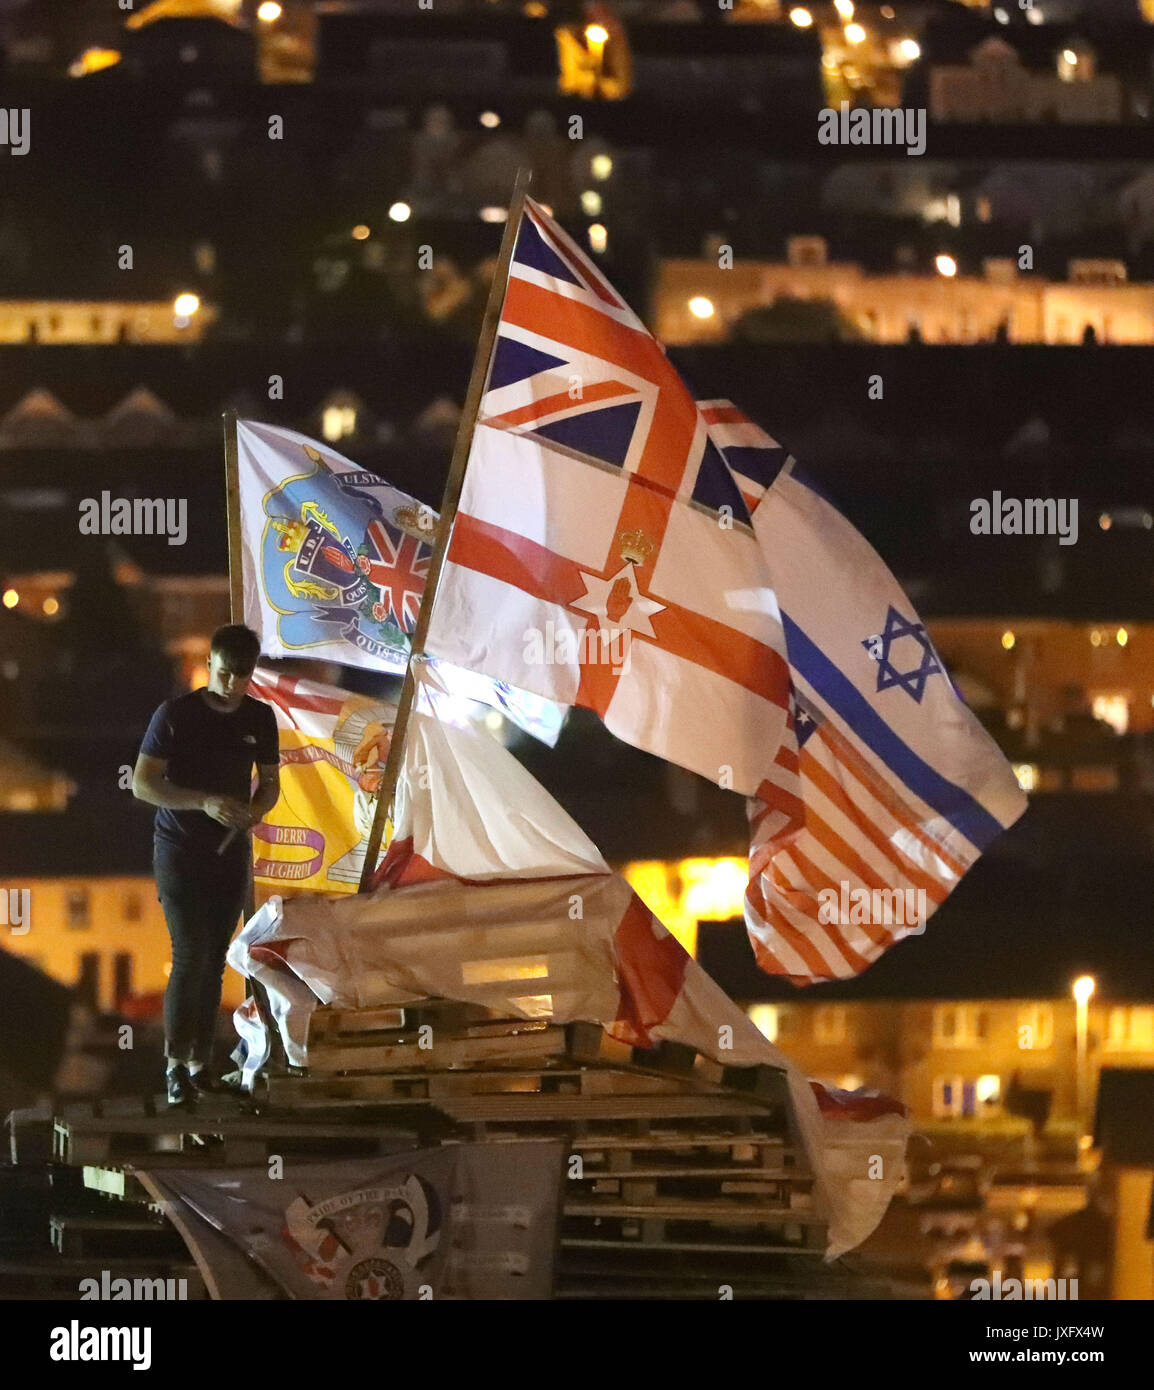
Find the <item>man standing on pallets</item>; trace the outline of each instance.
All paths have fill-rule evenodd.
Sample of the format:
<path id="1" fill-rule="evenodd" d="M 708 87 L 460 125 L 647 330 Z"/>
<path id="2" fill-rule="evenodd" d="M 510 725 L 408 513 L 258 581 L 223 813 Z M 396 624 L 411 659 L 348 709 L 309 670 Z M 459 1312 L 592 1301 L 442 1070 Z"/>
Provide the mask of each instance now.
<path id="1" fill-rule="evenodd" d="M 172 943 L 172 965 L 164 1002 L 168 1104 L 190 1106 L 201 1091 L 216 1089 L 210 1066 L 227 949 L 249 894 L 252 866 L 249 830 L 271 810 L 279 798 L 279 738 L 272 707 L 246 694 L 261 650 L 258 635 L 242 624 L 220 627 L 211 638 L 207 686 L 163 703 L 154 713 L 140 749 L 133 776 L 133 795 L 157 807 L 154 825 L 154 875 Z M 252 789 L 252 765 L 258 768 L 258 784 Z"/>

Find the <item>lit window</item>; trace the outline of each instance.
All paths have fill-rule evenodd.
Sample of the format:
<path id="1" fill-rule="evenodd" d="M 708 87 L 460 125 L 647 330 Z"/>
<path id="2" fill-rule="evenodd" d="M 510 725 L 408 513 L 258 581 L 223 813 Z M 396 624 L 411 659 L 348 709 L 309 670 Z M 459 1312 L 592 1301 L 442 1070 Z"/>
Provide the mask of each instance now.
<path id="1" fill-rule="evenodd" d="M 610 177 L 613 167 L 613 162 L 610 156 L 606 154 L 597 154 L 590 160 L 590 170 L 593 177 L 599 181 L 605 181 Z"/>
<path id="2" fill-rule="evenodd" d="M 935 1046 L 950 1049 L 975 1047 L 987 1037 L 988 1018 L 985 1010 L 969 1005 L 939 1005 L 934 1009 L 933 1024 L 933 1038 Z"/>
<path id="3" fill-rule="evenodd" d="M 607 230 L 602 224 L 594 223 L 588 229 L 588 238 L 591 249 L 598 254 L 604 253 L 607 245 Z"/>
<path id="4" fill-rule="evenodd" d="M 334 406 L 325 407 L 322 418 L 322 432 L 325 439 L 331 443 L 356 433 L 356 410 L 352 406 Z"/>
<path id="5" fill-rule="evenodd" d="M 757 1004 L 749 1007 L 748 1012 L 749 1018 L 768 1041 L 776 1041 L 778 1035 L 778 1025 L 779 1019 L 777 1006 L 767 1004 Z"/>
<path id="6" fill-rule="evenodd" d="M 715 306 L 709 298 L 704 296 L 695 296 L 689 300 L 688 305 L 691 314 L 695 317 L 702 320 L 712 318 L 715 313 Z"/>
<path id="7" fill-rule="evenodd" d="M 1001 1097 L 1001 1080 L 999 1076 L 991 1074 L 987 1074 L 978 1077 L 976 1085 L 976 1097 L 979 1103 L 989 1108 L 998 1104 Z"/>
<path id="8" fill-rule="evenodd" d="M 846 1010 L 844 1006 L 821 1006 L 816 1011 L 814 1021 L 814 1038 L 817 1043 L 836 1044 L 844 1043 L 846 1039 Z"/>
<path id="9" fill-rule="evenodd" d="M 932 1086 L 932 1111 L 935 1118 L 951 1118 L 962 1112 L 963 1080 L 960 1076 L 942 1076 L 934 1079 Z"/>
<path id="10" fill-rule="evenodd" d="M 1053 1012 L 1050 1004 L 1034 1004 L 1021 1007 L 1019 1011 L 1017 1045 L 1020 1050 L 1045 1050 L 1053 1045 Z"/>
<path id="11" fill-rule="evenodd" d="M 1127 733 L 1129 721 L 1129 700 L 1125 694 L 1097 694 L 1092 699 L 1092 712 L 1095 718 L 1110 725 L 1118 735 Z"/>
<path id="12" fill-rule="evenodd" d="M 1118 1007 L 1110 1010 L 1108 1017 L 1106 1047 L 1110 1049 L 1123 1050 L 1154 1051 L 1154 1008 L 1142 1007 Z"/>
<path id="13" fill-rule="evenodd" d="M 1154 1009 L 1146 1008 L 1135 1008 L 1130 1010 L 1130 1045 L 1144 1050 L 1154 1050 Z"/>
<path id="14" fill-rule="evenodd" d="M 583 213 L 587 216 L 593 217 L 601 214 L 603 205 L 601 195 L 594 190 L 587 190 L 581 193 L 581 204 Z"/>
<path id="15" fill-rule="evenodd" d="M 1038 785 L 1038 765 L 1023 763 L 1013 765 L 1013 770 L 1021 790 L 1028 793 L 1036 790 Z"/>

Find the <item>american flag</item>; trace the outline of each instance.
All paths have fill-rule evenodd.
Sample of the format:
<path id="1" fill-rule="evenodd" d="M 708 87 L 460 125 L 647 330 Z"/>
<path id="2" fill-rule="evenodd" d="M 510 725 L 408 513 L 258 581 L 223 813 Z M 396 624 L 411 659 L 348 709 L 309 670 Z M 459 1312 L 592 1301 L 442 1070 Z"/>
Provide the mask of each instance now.
<path id="1" fill-rule="evenodd" d="M 358 558 L 358 567 L 378 590 L 383 620 L 391 616 L 406 634 L 411 634 L 415 627 L 429 566 L 430 546 L 377 519 L 368 524 L 366 535 L 369 554 Z"/>
<path id="2" fill-rule="evenodd" d="M 433 655 L 549 698 L 594 709 L 616 736 L 746 794 L 760 785 L 766 747 L 775 748 L 784 728 L 788 691 L 782 631 L 744 499 L 702 412 L 658 343 L 589 259 L 535 202 L 527 200 L 518 230 L 496 340 L 428 644 Z M 522 652 L 524 637 L 535 632 L 560 645 L 541 659 Z"/>
<path id="3" fill-rule="evenodd" d="M 1027 805 L 1010 765 L 957 693 L 912 604 L 875 551 L 768 436 L 747 435 L 738 459 L 744 493 L 751 480 L 763 488 L 750 513 L 780 607 L 789 666 L 790 714 L 785 737 L 749 807 L 751 829 L 750 882 L 745 905 L 746 922 L 760 968 L 801 985 L 857 975 L 899 939 L 922 932 L 928 919 L 997 835 L 1019 817 Z"/>

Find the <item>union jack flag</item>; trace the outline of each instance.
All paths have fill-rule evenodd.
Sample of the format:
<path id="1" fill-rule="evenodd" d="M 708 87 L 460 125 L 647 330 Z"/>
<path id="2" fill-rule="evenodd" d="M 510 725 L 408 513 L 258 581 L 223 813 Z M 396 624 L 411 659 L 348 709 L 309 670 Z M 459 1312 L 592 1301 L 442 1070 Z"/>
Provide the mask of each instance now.
<path id="1" fill-rule="evenodd" d="M 427 575 L 431 550 L 430 546 L 403 532 L 391 528 L 379 519 L 369 522 L 366 535 L 368 553 L 357 558 L 358 567 L 379 591 L 380 619 L 385 620 L 391 615 L 406 634 L 414 631 Z"/>
<path id="2" fill-rule="evenodd" d="M 740 491 L 687 386 L 669 362 L 662 347 L 593 264 L 535 202 L 526 199 L 480 419 L 491 426 L 535 437 L 585 460 L 634 475 L 654 491 L 684 498 L 715 511 L 727 504 L 736 519 L 749 521 Z"/>
<path id="3" fill-rule="evenodd" d="M 698 401 L 698 406 L 705 420 L 712 443 L 716 446 L 739 488 L 750 515 L 789 458 L 787 451 L 728 399 Z"/>

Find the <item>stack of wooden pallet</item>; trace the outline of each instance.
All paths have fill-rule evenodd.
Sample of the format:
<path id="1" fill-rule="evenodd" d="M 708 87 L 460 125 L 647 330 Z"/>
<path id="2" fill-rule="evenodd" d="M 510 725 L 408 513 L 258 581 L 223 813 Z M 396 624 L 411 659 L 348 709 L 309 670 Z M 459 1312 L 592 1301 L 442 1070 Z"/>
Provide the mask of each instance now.
<path id="1" fill-rule="evenodd" d="M 425 1000 L 394 1009 L 320 1009 L 312 1018 L 308 1074 L 271 1075 L 262 1093 L 271 1110 L 345 1107 L 353 1115 L 367 1106 L 402 1109 L 425 1143 L 453 1137 L 482 1141 L 545 1135 L 563 1137 L 569 1154 L 561 1206 L 556 1293 L 561 1298 L 683 1297 L 821 1297 L 877 1296 L 879 1291 L 823 1264 L 826 1228 L 815 1207 L 814 1180 L 803 1159 L 784 1074 L 772 1067 L 726 1068 L 679 1044 L 641 1051 L 615 1041 L 598 1025 L 502 1018 L 481 1007 L 443 1000 Z"/>
<path id="2" fill-rule="evenodd" d="M 484 1008 L 446 1000 L 411 1000 L 396 1008 L 317 1010 L 310 1029 L 309 1068 L 265 1072 L 250 1099 L 205 1097 L 195 1112 L 169 1111 L 161 1098 L 72 1107 L 54 1117 L 53 1138 L 55 1163 L 82 1168 L 88 1191 L 121 1203 L 120 1216 L 53 1221 L 52 1238 L 61 1258 L 97 1248 L 105 1255 L 159 1253 L 150 1233 L 166 1226 L 136 1170 L 263 1163 L 271 1153 L 308 1158 L 362 1156 L 461 1141 L 490 1142 L 537 1136 L 561 1137 L 567 1154 L 558 1235 L 555 1294 L 559 1298 L 879 1297 L 886 1293 L 823 1263 L 826 1229 L 815 1205 L 814 1179 L 804 1160 L 784 1074 L 773 1067 L 727 1068 L 675 1043 L 641 1051 L 615 1041 L 596 1024 L 503 1018 Z"/>

